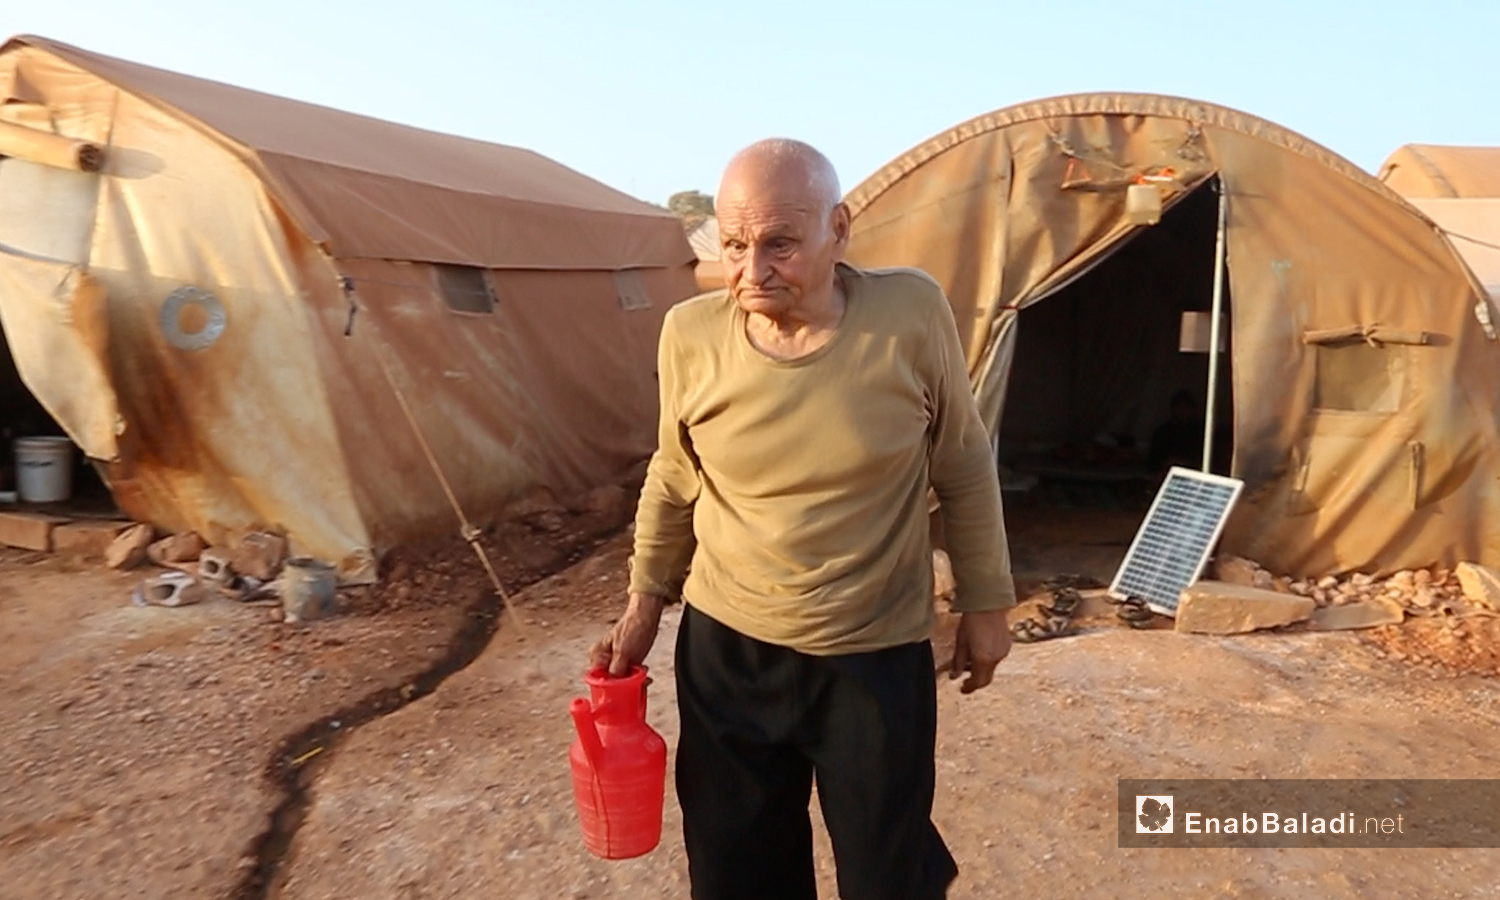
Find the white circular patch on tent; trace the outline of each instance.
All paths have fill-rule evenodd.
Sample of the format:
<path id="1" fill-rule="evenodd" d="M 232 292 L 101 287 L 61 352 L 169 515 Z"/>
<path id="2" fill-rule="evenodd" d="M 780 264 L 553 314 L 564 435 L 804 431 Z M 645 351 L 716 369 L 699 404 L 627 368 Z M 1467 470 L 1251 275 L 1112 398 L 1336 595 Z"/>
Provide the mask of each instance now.
<path id="1" fill-rule="evenodd" d="M 171 346 L 186 350 L 202 350 L 214 344 L 227 327 L 227 313 L 220 300 L 210 292 L 193 286 L 183 286 L 173 291 L 162 303 L 159 320 L 161 329 Z"/>

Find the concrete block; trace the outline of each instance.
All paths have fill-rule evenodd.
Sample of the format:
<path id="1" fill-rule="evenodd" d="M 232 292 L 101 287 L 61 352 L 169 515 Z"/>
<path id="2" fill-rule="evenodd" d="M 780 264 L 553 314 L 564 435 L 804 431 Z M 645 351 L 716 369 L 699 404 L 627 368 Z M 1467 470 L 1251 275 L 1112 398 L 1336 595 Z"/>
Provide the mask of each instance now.
<path id="1" fill-rule="evenodd" d="M 1284 626 L 1309 619 L 1317 606 L 1313 599 L 1247 586 L 1213 581 L 1200 581 L 1182 592 L 1175 618 L 1175 631 L 1214 634 L 1236 634 Z"/>
<path id="2" fill-rule="evenodd" d="M 1500 572 L 1481 565 L 1466 562 L 1460 564 L 1455 570 L 1455 574 L 1460 584 L 1465 599 L 1476 606 L 1493 611 L 1500 611 Z"/>
<path id="3" fill-rule="evenodd" d="M 1404 622 L 1404 609 L 1398 601 L 1386 598 L 1372 598 L 1343 605 L 1319 608 L 1312 615 L 1309 622 L 1310 629 L 1325 631 L 1363 629 Z"/>
<path id="4" fill-rule="evenodd" d="M 52 531 L 53 551 L 59 554 L 92 559 L 103 559 L 118 536 L 129 527 L 132 523 L 106 520 L 75 521 L 59 525 Z"/>
<path id="5" fill-rule="evenodd" d="M 229 556 L 229 563 L 234 572 L 265 582 L 272 580 L 280 573 L 288 552 L 288 544 L 286 538 L 276 534 L 265 532 L 255 532 L 246 535 Z"/>
<path id="6" fill-rule="evenodd" d="M 31 512 L 0 512 L 0 544 L 33 551 L 50 552 L 53 548 L 53 533 L 56 528 L 71 521 L 66 518 Z"/>

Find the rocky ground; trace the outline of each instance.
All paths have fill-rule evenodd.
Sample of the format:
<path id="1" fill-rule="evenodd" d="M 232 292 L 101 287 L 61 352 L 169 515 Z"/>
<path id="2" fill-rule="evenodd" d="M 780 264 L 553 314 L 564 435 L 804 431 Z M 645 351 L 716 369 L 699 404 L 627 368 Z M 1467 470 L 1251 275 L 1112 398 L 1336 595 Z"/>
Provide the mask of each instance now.
<path id="1" fill-rule="evenodd" d="M 530 517 L 486 538 L 511 585 L 554 573 L 515 594 L 518 617 L 501 616 L 497 634 L 469 665 L 434 686 L 430 670 L 447 662 L 485 614 L 483 575 L 461 543 L 414 548 L 390 561 L 391 580 L 377 590 L 349 592 L 335 619 L 295 626 L 271 622 L 266 609 L 219 601 L 180 609 L 132 608 L 126 596 L 138 577 L 16 552 L 0 559 L 0 898 L 173 897 L 232 898 L 685 897 L 680 819 L 669 789 L 663 845 L 643 859 L 610 864 L 588 856 L 578 836 L 567 772 L 568 700 L 580 693 L 584 651 L 620 608 L 628 549 L 622 534 L 570 565 L 612 523 L 587 514 Z M 1500 895 L 1500 856 L 1493 851 L 1157 851 L 1116 849 L 1115 780 L 1120 777 L 1488 777 L 1500 761 L 1495 619 L 1436 613 L 1383 629 L 1322 634 L 1298 629 L 1225 638 L 1123 628 L 1098 592 L 1085 592 L 1074 636 L 1016 648 L 993 687 L 969 697 L 941 685 L 937 820 L 964 868 L 954 896 L 1472 897 Z M 1023 545 L 1016 568 L 1031 585 L 1050 568 L 1110 568 L 1102 556 L 1119 552 L 1117 528 L 1103 526 L 1089 548 Z M 651 721 L 672 743 L 676 738 L 669 648 L 679 614 L 671 610 L 652 660 Z M 831 853 L 819 836 L 822 895 L 836 896 Z M 1051 534 L 1042 524 L 1017 522 L 1018 541 Z"/>
<path id="2" fill-rule="evenodd" d="M 1500 760 L 1492 739 L 1500 725 L 1500 693 L 1491 680 L 1421 671 L 1378 657 L 1364 639 L 1348 633 L 1264 634 L 1223 638 L 1121 628 L 1095 593 L 1079 615 L 1080 635 L 1017 648 L 993 688 L 967 698 L 942 685 L 937 819 L 964 868 L 953 897 L 1041 896 L 1390 897 L 1484 896 L 1500 882 L 1500 857 L 1489 851 L 1153 851 L 1116 849 L 1116 779 L 1120 777 L 1486 777 Z M 359 731 L 319 776 L 306 822 L 293 847 L 279 896 L 315 900 L 347 896 L 459 898 L 497 892 L 516 898 L 685 897 L 680 817 L 669 793 L 663 846 L 643 859 L 608 864 L 587 855 L 578 836 L 564 754 L 572 736 L 565 706 L 579 692 L 584 649 L 606 624 L 623 587 L 624 545 L 617 542 L 586 563 L 530 589 L 517 599 L 530 626 L 524 638 L 504 629 L 486 653 L 435 694 Z M 651 724 L 674 741 L 669 649 L 678 614 L 671 612 L 651 662 L 659 676 L 651 689 Z M 831 854 L 820 836 L 819 865 L 822 896 L 837 896 Z"/>
<path id="3" fill-rule="evenodd" d="M 279 609 L 218 599 L 182 608 L 134 607 L 130 593 L 152 569 L 115 573 L 96 563 L 0 549 L 0 851 L 0 898 L 192 897 L 262 897 L 261 877 L 275 873 L 261 858 L 276 854 L 273 819 L 287 805 L 286 775 L 313 761 L 286 759 L 296 735 L 321 721 L 319 748 L 335 746 L 339 730 L 425 690 L 423 675 L 449 657 L 460 634 L 475 632 L 473 618 L 494 611 L 486 578 L 467 544 L 443 540 L 394 554 L 382 586 L 344 591 L 336 618 L 293 626 L 274 620 Z M 484 541 L 508 583 L 520 586 L 559 569 L 621 525 L 622 507 L 601 511 L 555 512 L 491 529 Z"/>

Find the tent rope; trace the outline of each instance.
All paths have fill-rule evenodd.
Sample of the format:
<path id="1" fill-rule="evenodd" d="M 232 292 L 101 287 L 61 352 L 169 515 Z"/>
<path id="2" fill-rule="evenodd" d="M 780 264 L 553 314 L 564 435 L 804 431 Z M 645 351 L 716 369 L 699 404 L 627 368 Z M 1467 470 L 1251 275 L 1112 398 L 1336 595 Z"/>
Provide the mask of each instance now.
<path id="1" fill-rule="evenodd" d="M 400 388 L 385 357 L 383 341 L 377 340 L 374 355 L 378 365 L 420 447 L 460 524 L 460 534 L 475 552 L 493 588 L 519 632 L 526 633 L 526 627 L 481 542 L 482 531 L 474 526 L 467 517 L 429 442 L 417 421 L 405 394 Z M 356 305 L 354 294 L 348 281 L 341 281 L 352 308 Z"/>

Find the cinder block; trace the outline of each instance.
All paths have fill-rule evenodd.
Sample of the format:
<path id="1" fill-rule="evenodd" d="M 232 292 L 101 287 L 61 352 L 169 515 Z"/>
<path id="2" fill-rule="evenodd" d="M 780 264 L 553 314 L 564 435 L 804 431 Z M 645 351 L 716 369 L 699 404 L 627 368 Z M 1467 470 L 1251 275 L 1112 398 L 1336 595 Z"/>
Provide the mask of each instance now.
<path id="1" fill-rule="evenodd" d="M 0 513 L 0 544 L 23 549 L 45 552 L 51 552 L 53 545 L 53 533 L 56 528 L 71 521 L 65 518 L 37 513 L 21 512 Z"/>
<path id="2" fill-rule="evenodd" d="M 129 526 L 129 522 L 93 520 L 73 522 L 59 525 L 52 532 L 52 550 L 59 554 L 95 559 L 103 559 L 114 540 Z"/>

